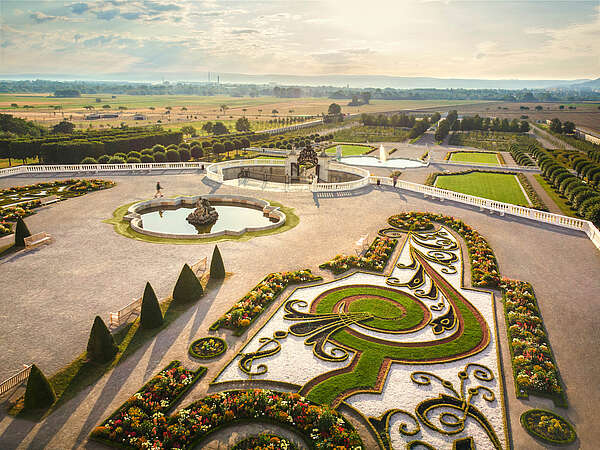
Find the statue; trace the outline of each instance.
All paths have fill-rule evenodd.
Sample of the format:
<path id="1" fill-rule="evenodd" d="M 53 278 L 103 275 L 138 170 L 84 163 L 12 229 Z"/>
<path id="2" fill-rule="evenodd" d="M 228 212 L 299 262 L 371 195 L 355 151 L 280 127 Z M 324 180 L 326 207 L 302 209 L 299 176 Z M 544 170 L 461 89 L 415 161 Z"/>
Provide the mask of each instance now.
<path id="1" fill-rule="evenodd" d="M 206 225 L 213 224 L 217 221 L 218 217 L 218 213 L 215 208 L 211 206 L 208 200 L 204 198 L 200 198 L 196 205 L 196 209 L 191 213 L 187 217 L 187 221 L 191 224 L 197 226 L 201 226 Z"/>

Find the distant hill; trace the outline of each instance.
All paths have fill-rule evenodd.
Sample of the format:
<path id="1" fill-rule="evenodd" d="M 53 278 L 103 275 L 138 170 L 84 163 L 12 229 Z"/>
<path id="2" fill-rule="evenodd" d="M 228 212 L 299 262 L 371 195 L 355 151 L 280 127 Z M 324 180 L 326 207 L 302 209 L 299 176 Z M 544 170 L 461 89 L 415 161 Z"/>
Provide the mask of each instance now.
<path id="1" fill-rule="evenodd" d="M 508 79 L 472 79 L 421 77 L 404 77 L 373 75 L 325 75 L 313 76 L 270 74 L 215 73 L 211 72 L 211 81 L 215 82 L 218 76 L 221 83 L 235 83 L 272 84 L 299 86 L 328 86 L 358 88 L 381 88 L 410 89 L 426 88 L 449 89 L 539 89 L 575 85 L 579 86 L 586 83 L 598 83 L 598 80 L 579 79 L 573 80 L 530 80 Z M 0 79 L 9 80 L 28 80 L 35 79 L 65 81 L 70 80 L 96 80 L 101 79 L 107 81 L 158 82 L 163 78 L 172 82 L 178 81 L 195 82 L 206 82 L 208 74 L 204 72 L 169 72 L 153 74 L 146 72 L 129 72 L 98 75 L 56 74 L 0 74 Z"/>
<path id="2" fill-rule="evenodd" d="M 572 85 L 572 87 L 577 88 L 585 88 L 596 89 L 600 89 L 600 78 L 596 78 L 598 79 L 586 81 L 581 83 L 576 83 Z"/>

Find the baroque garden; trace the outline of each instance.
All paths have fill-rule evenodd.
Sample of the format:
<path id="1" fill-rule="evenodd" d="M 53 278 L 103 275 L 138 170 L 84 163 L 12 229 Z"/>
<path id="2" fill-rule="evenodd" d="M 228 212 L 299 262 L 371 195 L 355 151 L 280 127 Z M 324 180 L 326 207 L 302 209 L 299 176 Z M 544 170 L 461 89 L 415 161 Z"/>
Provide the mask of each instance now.
<path id="1" fill-rule="evenodd" d="M 248 159 L 147 170 L 82 166 L 75 172 L 8 174 L 0 180 L 4 240 L 1 261 L 4 278 L 3 331 L 5 362 L 3 380 L 29 362 L 28 379 L 3 396 L 4 411 L 0 417 L 0 448 L 235 448 L 530 449 L 561 444 L 585 449 L 598 438 L 595 422 L 599 377 L 595 300 L 600 292 L 598 237 L 522 211 L 562 212 L 533 176 L 552 182 L 553 175 L 544 172 L 544 150 L 534 134 L 513 134 L 513 146 L 489 149 L 489 137 L 469 136 L 467 145 L 446 145 L 427 131 L 411 144 L 390 142 L 375 145 L 332 136 L 295 143 L 292 149 L 254 148 Z M 176 211 L 213 211 L 220 217 L 208 229 L 186 224 Z M 48 244 L 20 249 L 19 238 L 44 231 L 51 238 Z M 346 156 L 372 159 L 382 166 L 344 164 Z M 157 179 L 165 197 L 151 199 Z M 392 162 L 412 161 L 399 172 Z M 503 204 L 475 203 L 474 197 Z"/>

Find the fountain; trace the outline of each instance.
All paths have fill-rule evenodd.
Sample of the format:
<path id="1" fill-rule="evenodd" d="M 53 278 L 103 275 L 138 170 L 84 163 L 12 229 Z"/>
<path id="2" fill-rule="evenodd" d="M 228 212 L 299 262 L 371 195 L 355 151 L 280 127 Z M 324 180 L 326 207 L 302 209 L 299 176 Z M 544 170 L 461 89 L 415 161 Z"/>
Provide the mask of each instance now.
<path id="1" fill-rule="evenodd" d="M 218 212 L 211 206 L 209 201 L 204 198 L 200 198 L 196 205 L 196 209 L 191 213 L 187 216 L 186 220 L 191 224 L 197 226 L 201 226 L 210 225 L 214 224 L 217 220 L 219 216 Z"/>
<path id="2" fill-rule="evenodd" d="M 342 154 L 342 147 L 341 145 L 337 145 L 336 150 L 336 158 L 339 162 L 341 160 Z"/>
<path id="3" fill-rule="evenodd" d="M 384 147 L 382 143 L 380 146 L 379 153 L 379 159 L 382 163 L 386 163 L 388 158 L 388 156 L 387 152 Z"/>

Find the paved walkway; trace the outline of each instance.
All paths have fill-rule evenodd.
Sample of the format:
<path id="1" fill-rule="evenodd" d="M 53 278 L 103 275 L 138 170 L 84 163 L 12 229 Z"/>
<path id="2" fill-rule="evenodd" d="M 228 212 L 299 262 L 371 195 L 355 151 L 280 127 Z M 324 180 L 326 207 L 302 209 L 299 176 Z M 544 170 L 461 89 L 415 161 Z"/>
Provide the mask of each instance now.
<path id="1" fill-rule="evenodd" d="M 213 184 L 200 175 L 166 175 L 159 177 L 167 195 L 209 193 L 239 193 L 274 200 L 295 208 L 301 219 L 298 227 L 281 234 L 256 238 L 243 242 L 231 241 L 219 243 L 227 269 L 234 274 L 94 386 L 86 389 L 39 424 L 13 419 L 0 412 L 0 448 L 104 448 L 86 441 L 90 431 L 154 374 L 173 359 L 180 359 L 190 368 L 198 366 L 186 356 L 191 340 L 207 334 L 208 326 L 268 272 L 313 267 L 338 253 L 353 253 L 353 243 L 367 231 L 374 235 L 392 213 L 413 210 L 431 211 L 459 217 L 482 232 L 496 252 L 503 275 L 533 283 L 561 372 L 569 389 L 570 409 L 563 413 L 574 422 L 583 443 L 597 442 L 600 436 L 595 417 L 600 391 L 594 387 L 600 385 L 600 333 L 597 323 L 600 307 L 594 299 L 600 298 L 600 253 L 582 233 L 570 232 L 514 218 L 493 216 L 449 202 L 441 203 L 398 190 L 370 188 L 344 196 L 246 191 Z M 128 239 L 114 233 L 111 226 L 102 222 L 117 206 L 151 197 L 157 176 L 111 177 L 118 183 L 115 188 L 60 202 L 27 219 L 31 231 L 46 231 L 55 237 L 55 243 L 27 253 L 19 253 L 0 260 L 3 282 L 0 298 L 0 333 L 3 342 L 2 369 L 5 375 L 19 368 L 23 362 L 35 362 L 49 375 L 83 351 L 94 315 L 104 316 L 140 295 L 147 280 L 151 281 L 160 298 L 170 294 L 182 265 L 212 254 L 213 245 L 159 245 Z M 519 401 L 514 398 L 506 336 L 499 334 L 507 387 L 507 398 L 515 448 L 543 448 L 524 432 L 517 421 L 521 411 L 533 406 L 551 406 L 544 400 Z M 241 348 L 243 341 L 222 333 L 231 347 L 225 356 L 207 365 L 210 373 L 184 400 L 184 405 L 205 395 L 208 383 L 227 360 Z M 35 183 L 44 179 L 9 178 L 0 181 L 0 186 Z M 498 313 L 499 327 L 504 327 L 503 315 Z"/>

